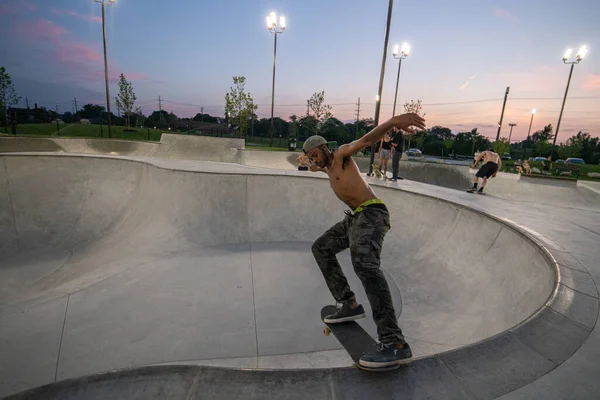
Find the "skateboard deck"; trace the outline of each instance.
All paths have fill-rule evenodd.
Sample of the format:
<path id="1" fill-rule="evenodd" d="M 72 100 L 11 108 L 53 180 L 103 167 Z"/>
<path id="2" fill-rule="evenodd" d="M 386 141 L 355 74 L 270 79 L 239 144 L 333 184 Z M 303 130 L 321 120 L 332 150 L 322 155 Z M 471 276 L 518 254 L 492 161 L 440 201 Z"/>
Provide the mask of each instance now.
<path id="1" fill-rule="evenodd" d="M 380 178 L 383 177 L 383 174 L 375 164 L 372 164 L 372 168 L 375 175 Z"/>
<path id="2" fill-rule="evenodd" d="M 370 368 L 359 365 L 359 361 L 363 354 L 378 350 L 377 343 L 356 321 L 350 321 L 346 322 L 330 324 L 324 322 L 327 326 L 323 329 L 325 336 L 329 336 L 332 332 L 348 353 L 354 362 L 354 365 L 360 369 L 371 371 L 389 371 L 398 369 L 401 365 L 395 365 L 390 367 L 376 368 Z M 334 313 L 337 311 L 337 307 L 333 305 L 329 305 L 322 308 L 321 313 L 322 322 L 325 317 Z"/>
<path id="3" fill-rule="evenodd" d="M 484 195 L 488 195 L 484 192 L 481 192 L 469 190 L 466 190 L 466 192 L 474 194 Z"/>

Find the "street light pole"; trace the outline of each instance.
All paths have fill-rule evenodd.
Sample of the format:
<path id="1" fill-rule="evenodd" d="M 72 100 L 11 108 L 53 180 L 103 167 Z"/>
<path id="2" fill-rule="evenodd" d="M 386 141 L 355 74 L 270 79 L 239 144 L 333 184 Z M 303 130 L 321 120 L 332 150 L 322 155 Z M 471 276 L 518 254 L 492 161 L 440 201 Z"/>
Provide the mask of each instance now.
<path id="1" fill-rule="evenodd" d="M 393 109 L 393 116 L 395 116 L 396 105 L 400 74 L 402 59 L 405 59 L 408 55 L 410 51 L 410 45 L 404 41 L 401 48 L 397 45 L 394 46 L 393 53 L 394 58 L 398 59 L 399 61 L 395 93 Z M 400 48 L 400 54 L 398 57 L 399 50 Z"/>
<path id="2" fill-rule="evenodd" d="M 583 45 L 580 48 L 576 56 L 576 60 L 571 62 L 567 61 L 572 53 L 572 49 L 567 49 L 563 57 L 563 63 L 571 65 L 570 70 L 569 76 L 563 100 L 555 134 L 554 136 L 553 145 L 556 145 L 556 141 L 558 136 L 560 125 L 565 104 L 567 96 L 574 67 L 574 65 L 582 61 L 587 53 L 587 46 Z"/>
<path id="3" fill-rule="evenodd" d="M 104 57 L 105 79 L 105 86 L 107 106 L 108 132 L 108 137 L 111 138 L 111 132 L 112 134 L 111 125 L 110 97 L 109 90 L 109 81 L 108 74 L 107 55 L 106 36 L 105 17 L 105 5 L 111 6 L 115 0 L 93 0 L 96 2 L 101 4 L 102 12 L 102 21 L 103 37 Z"/>
<path id="4" fill-rule="evenodd" d="M 509 123 L 510 129 L 511 127 L 510 131 L 509 136 L 508 142 L 509 140 L 509 147 L 510 145 L 511 138 L 512 134 L 512 131 L 514 126 L 517 126 L 517 124 L 513 123 Z"/>
<path id="5" fill-rule="evenodd" d="M 385 34 L 383 51 L 381 68 L 378 92 L 376 99 L 375 113 L 374 122 L 374 126 L 377 127 L 379 123 L 379 118 L 383 86 L 385 71 L 385 63 L 387 55 L 387 51 L 393 6 L 393 0 L 389 0 L 387 19 Z M 371 153 L 368 174 L 367 172 L 367 176 L 371 176 L 373 172 L 373 167 L 375 152 L 375 143 L 371 147 Z"/>
<path id="6" fill-rule="evenodd" d="M 274 33 L 274 49 L 273 66 L 272 89 L 271 121 L 270 128 L 270 147 L 272 147 L 274 128 L 273 120 L 274 116 L 274 95 L 275 85 L 276 63 L 276 57 L 277 35 L 281 34 L 285 31 L 286 27 L 286 20 L 284 16 L 280 16 L 280 23 L 281 29 L 279 32 L 277 29 L 277 16 L 275 12 L 271 12 L 271 13 L 267 18 L 267 27 L 271 33 Z"/>
<path id="7" fill-rule="evenodd" d="M 527 146 L 525 149 L 523 157 L 523 161 L 527 160 L 526 159 L 526 156 L 527 148 L 529 144 L 531 128 L 532 128 L 532 123 L 534 116 L 536 112 L 536 109 L 532 109 L 531 114 L 530 124 L 529 126 L 527 138 Z"/>

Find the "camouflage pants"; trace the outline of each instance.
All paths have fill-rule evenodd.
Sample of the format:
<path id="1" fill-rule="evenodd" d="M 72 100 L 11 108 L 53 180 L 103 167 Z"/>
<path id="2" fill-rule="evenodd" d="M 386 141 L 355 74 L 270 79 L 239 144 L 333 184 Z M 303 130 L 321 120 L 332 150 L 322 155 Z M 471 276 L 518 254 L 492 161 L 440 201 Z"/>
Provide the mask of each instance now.
<path id="1" fill-rule="evenodd" d="M 398 325 L 391 295 L 388 284 L 380 267 L 380 256 L 385 234 L 390 230 L 389 214 L 386 207 L 382 205 L 372 205 L 355 214 L 348 212 L 345 218 L 333 226 L 315 241 L 312 247 L 313 254 L 322 272 L 329 290 L 338 303 L 350 302 L 354 296 L 336 256 L 340 251 L 350 248 L 351 258 L 354 270 L 361 281 L 372 309 L 374 322 L 377 324 L 379 341 L 383 343 L 405 343 L 404 335 Z"/>

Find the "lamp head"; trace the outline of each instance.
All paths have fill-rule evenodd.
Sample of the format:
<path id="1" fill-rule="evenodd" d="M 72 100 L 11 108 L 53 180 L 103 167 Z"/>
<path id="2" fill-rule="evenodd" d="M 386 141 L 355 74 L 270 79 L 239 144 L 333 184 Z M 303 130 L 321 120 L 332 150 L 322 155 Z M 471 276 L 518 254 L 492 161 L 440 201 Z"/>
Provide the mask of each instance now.
<path id="1" fill-rule="evenodd" d="M 577 61 L 580 61 L 584 59 L 588 51 L 587 47 L 588 46 L 585 45 L 581 46 L 576 56 L 577 57 Z"/>
<path id="2" fill-rule="evenodd" d="M 405 57 L 409 55 L 410 49 L 410 45 L 408 43 L 404 42 L 402 45 L 401 50 L 401 54 Z"/>

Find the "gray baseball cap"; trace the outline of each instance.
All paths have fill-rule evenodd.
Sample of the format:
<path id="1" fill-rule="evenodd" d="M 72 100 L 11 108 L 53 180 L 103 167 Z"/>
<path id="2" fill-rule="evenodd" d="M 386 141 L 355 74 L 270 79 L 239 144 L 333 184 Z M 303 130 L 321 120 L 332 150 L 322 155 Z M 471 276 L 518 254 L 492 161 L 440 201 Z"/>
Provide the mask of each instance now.
<path id="1" fill-rule="evenodd" d="M 324 144 L 327 144 L 327 141 L 322 136 L 318 135 L 313 135 L 306 140 L 303 145 L 303 152 L 305 153 L 311 150 Z"/>

